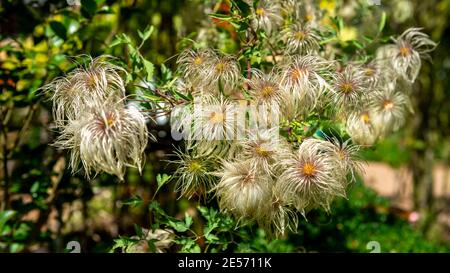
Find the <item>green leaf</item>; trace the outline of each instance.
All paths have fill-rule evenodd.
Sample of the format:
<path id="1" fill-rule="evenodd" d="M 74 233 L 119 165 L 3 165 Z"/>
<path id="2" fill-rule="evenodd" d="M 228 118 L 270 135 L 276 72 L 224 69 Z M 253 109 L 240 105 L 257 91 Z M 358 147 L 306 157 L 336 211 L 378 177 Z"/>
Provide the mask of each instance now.
<path id="1" fill-rule="evenodd" d="M 24 249 L 25 245 L 20 243 L 15 243 L 11 244 L 10 248 L 10 252 L 12 253 L 16 253 L 20 252 Z"/>
<path id="2" fill-rule="evenodd" d="M 138 226 L 140 225 L 134 224 L 134 227 L 136 234 L 139 238 L 143 238 L 143 234 L 142 227 Z"/>
<path id="3" fill-rule="evenodd" d="M 67 31 L 65 27 L 61 22 L 55 21 L 51 21 L 49 24 L 50 27 L 55 34 L 56 35 L 62 39 L 65 40 L 67 37 Z"/>
<path id="4" fill-rule="evenodd" d="M 205 234 L 205 238 L 208 242 L 213 243 L 218 242 L 220 240 L 219 237 L 216 236 L 216 235 L 208 233 L 209 234 Z"/>
<path id="5" fill-rule="evenodd" d="M 338 29 L 341 30 L 344 28 L 344 22 L 342 17 L 339 17 L 338 20 Z"/>
<path id="6" fill-rule="evenodd" d="M 154 202 L 150 203 L 149 208 L 150 211 L 153 211 L 160 215 L 164 217 L 169 217 L 160 206 L 158 202 L 156 201 L 152 201 Z"/>
<path id="7" fill-rule="evenodd" d="M 231 2 L 233 6 L 238 8 L 242 13 L 244 16 L 248 16 L 249 15 L 251 10 L 249 5 L 245 2 L 242 0 L 232 0 Z"/>
<path id="8" fill-rule="evenodd" d="M 175 95 L 176 95 L 180 98 L 186 101 L 192 101 L 193 99 L 191 94 L 188 94 L 191 96 L 187 96 L 179 92 L 174 90 L 175 91 L 173 91 Z"/>
<path id="9" fill-rule="evenodd" d="M 191 224 L 192 226 L 193 221 L 192 217 L 187 213 L 185 213 L 185 223 L 186 227 L 190 228 Z"/>
<path id="10" fill-rule="evenodd" d="M 195 240 L 189 237 L 181 237 L 177 239 L 175 239 L 175 241 L 176 243 L 182 246 L 181 251 L 183 253 L 200 253 L 201 251 L 200 247 L 198 245 Z"/>
<path id="11" fill-rule="evenodd" d="M 157 178 L 158 189 L 168 182 L 170 180 L 171 176 L 166 174 L 158 174 L 156 178 Z"/>
<path id="12" fill-rule="evenodd" d="M 382 11 L 384 12 L 382 13 L 378 29 L 378 33 L 381 33 L 383 30 L 385 26 L 387 17 L 386 12 Z"/>
<path id="13" fill-rule="evenodd" d="M 142 39 L 142 42 L 146 41 L 151 35 L 153 33 L 154 29 L 154 27 L 152 26 L 147 26 L 145 30 L 142 33 L 139 29 L 138 32 L 139 37 Z"/>
<path id="14" fill-rule="evenodd" d="M 167 225 L 171 227 L 177 231 L 180 232 L 185 232 L 189 229 L 184 222 L 176 220 L 168 220 L 167 223 Z"/>
<path id="15" fill-rule="evenodd" d="M 137 196 L 133 196 L 133 197 L 122 202 L 123 205 L 128 205 L 133 207 L 140 206 L 138 205 L 142 204 L 143 200 L 142 201 L 141 197 L 136 195 Z"/>
<path id="16" fill-rule="evenodd" d="M 154 67 L 153 63 L 143 58 L 142 57 L 143 64 L 146 71 L 147 77 L 146 75 L 146 80 L 150 82 L 153 79 Z"/>
<path id="17" fill-rule="evenodd" d="M 232 16 L 223 14 L 211 13 L 207 15 L 211 16 L 210 17 L 224 21 L 230 22 L 233 18 Z"/>
<path id="18" fill-rule="evenodd" d="M 97 10 L 97 4 L 95 0 L 81 0 L 81 3 L 83 16 L 88 17 L 90 17 L 94 16 Z"/>
<path id="19" fill-rule="evenodd" d="M 364 35 L 362 36 L 365 41 L 369 43 L 372 43 L 373 42 L 373 38 L 369 36 Z"/>
<path id="20" fill-rule="evenodd" d="M 140 240 L 134 239 L 133 239 L 126 237 L 121 237 L 118 239 L 114 239 L 114 245 L 112 246 L 112 250 L 114 250 L 118 248 L 122 248 L 124 249 L 131 245 L 132 245 L 139 241 Z"/>
<path id="21" fill-rule="evenodd" d="M 110 46 L 109 46 L 110 48 L 116 46 L 120 44 L 127 44 L 132 45 L 132 42 L 130 38 L 126 34 L 122 33 L 121 35 L 116 35 L 114 40 L 112 42 Z"/>
<path id="22" fill-rule="evenodd" d="M 0 233 L 1 235 L 4 226 L 6 222 L 12 218 L 16 213 L 16 211 L 10 210 L 6 210 L 8 211 L 4 211 L 0 212 Z"/>

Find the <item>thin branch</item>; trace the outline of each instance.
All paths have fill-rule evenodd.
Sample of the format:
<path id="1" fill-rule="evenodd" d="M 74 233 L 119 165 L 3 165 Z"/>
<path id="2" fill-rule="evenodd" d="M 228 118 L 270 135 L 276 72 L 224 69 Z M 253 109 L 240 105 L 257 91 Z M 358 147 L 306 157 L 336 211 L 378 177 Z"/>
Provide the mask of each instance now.
<path id="1" fill-rule="evenodd" d="M 16 138 L 15 141 L 10 149 L 9 154 L 8 152 L 7 157 L 9 160 L 12 156 L 15 150 L 19 144 L 21 139 L 27 130 L 30 124 L 32 118 L 37 108 L 38 104 L 39 103 L 36 103 L 31 106 L 30 106 L 26 115 L 25 121 Z"/>

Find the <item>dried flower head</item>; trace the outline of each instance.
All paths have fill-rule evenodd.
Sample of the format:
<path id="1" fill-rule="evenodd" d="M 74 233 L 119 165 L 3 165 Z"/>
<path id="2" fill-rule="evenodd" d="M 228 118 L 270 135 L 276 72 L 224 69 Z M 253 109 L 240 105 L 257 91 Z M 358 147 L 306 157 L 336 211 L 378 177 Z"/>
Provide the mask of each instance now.
<path id="1" fill-rule="evenodd" d="M 280 86 L 278 76 L 273 72 L 266 74 L 258 70 L 254 69 L 252 73 L 252 78 L 246 81 L 249 87 L 249 93 L 252 97 L 256 104 L 262 106 L 267 109 L 271 110 L 274 114 L 279 114 L 279 110 L 283 95 L 283 91 Z"/>
<path id="2" fill-rule="evenodd" d="M 334 100 L 335 104 L 342 109 L 352 109 L 360 105 L 363 97 L 367 91 L 367 79 L 365 71 L 359 67 L 348 65 L 340 72 L 336 73 L 334 80 L 334 86 L 333 90 Z"/>
<path id="3" fill-rule="evenodd" d="M 233 140 L 236 136 L 236 124 L 235 126 L 237 112 L 238 110 L 235 104 L 222 96 L 206 95 L 200 98 L 200 102 L 194 105 L 194 126 L 192 130 L 192 139 L 199 140 Z"/>
<path id="4" fill-rule="evenodd" d="M 411 104 L 409 98 L 403 93 L 397 90 L 398 89 L 394 81 L 393 83 L 387 84 L 384 89 L 374 92 L 371 98 L 371 106 L 375 114 L 374 118 L 375 125 L 376 123 L 380 134 L 384 134 L 400 128 L 404 124 L 407 111 L 411 108 Z"/>
<path id="5" fill-rule="evenodd" d="M 313 26 L 317 26 L 322 17 L 322 11 L 318 8 L 317 1 L 311 0 L 297 1 L 299 0 L 284 0 L 282 2 L 285 13 L 290 17 L 292 21 L 298 21 L 298 22 L 311 24 Z"/>
<path id="6" fill-rule="evenodd" d="M 291 53 L 306 54 L 310 54 L 315 52 L 319 49 L 319 45 L 320 37 L 316 32 L 309 24 L 305 23 L 294 23 L 289 26 L 283 30 L 282 35 L 286 45 L 287 50 Z"/>
<path id="7" fill-rule="evenodd" d="M 393 39 L 396 45 L 388 45 L 381 48 L 377 54 L 379 59 L 387 58 L 391 63 L 395 71 L 405 79 L 410 82 L 414 82 L 417 77 L 421 67 L 421 59 L 429 58 L 428 52 L 429 53 L 434 50 L 437 45 L 436 43 L 429 39 L 428 35 L 420 31 L 422 28 L 409 28 L 397 38 Z"/>
<path id="8" fill-rule="evenodd" d="M 316 55 L 297 56 L 290 57 L 286 64 L 281 66 L 281 84 L 284 88 L 286 92 L 292 96 L 291 98 L 309 104 L 315 104 L 322 93 L 325 89 L 330 89 L 330 87 L 326 80 L 326 79 L 331 78 L 331 73 L 334 63 L 326 60 Z"/>
<path id="9" fill-rule="evenodd" d="M 92 171 L 97 173 L 103 171 L 107 173 L 117 175 L 122 181 L 126 167 L 137 167 L 140 172 L 144 161 L 144 153 L 149 137 L 147 130 L 145 118 L 139 110 L 133 107 L 125 108 L 121 103 L 107 103 L 89 109 L 80 119 L 64 126 L 61 134 L 56 143 L 58 147 L 66 149 L 73 149 L 72 157 L 80 157 L 70 159 L 73 163 L 72 167 L 75 172 L 78 160 L 80 159 L 88 177 Z"/>
<path id="10" fill-rule="evenodd" d="M 263 210 L 267 202 L 270 201 L 271 195 L 271 186 L 272 182 L 270 176 L 255 172 L 255 170 L 248 161 L 240 162 L 241 161 L 232 162 L 224 161 L 222 169 L 216 174 L 220 177 L 220 181 L 215 188 L 216 195 L 218 199 L 221 210 L 232 213 L 238 220 L 257 219 Z"/>
<path id="11" fill-rule="evenodd" d="M 204 80 L 203 76 L 207 67 L 208 62 L 211 62 L 215 57 L 216 59 L 216 54 L 210 49 L 198 49 L 200 50 L 187 49 L 182 52 L 179 56 L 177 60 L 178 70 L 189 83 L 195 87 L 199 86 L 204 85 Z"/>
<path id="12" fill-rule="evenodd" d="M 368 146 L 374 144 L 378 137 L 378 131 L 374 120 L 375 114 L 370 108 L 366 107 L 351 113 L 347 118 L 346 123 L 346 129 L 347 133 L 351 136 L 352 140 L 361 145 Z"/>
<path id="13" fill-rule="evenodd" d="M 189 198 L 193 197 L 195 195 L 205 198 L 207 193 L 216 183 L 216 178 L 212 173 L 217 164 L 217 160 L 213 156 L 207 155 L 199 155 L 194 148 L 185 152 L 177 151 L 175 152 L 178 159 L 170 161 L 178 166 L 173 176 L 177 179 L 176 186 L 176 190 L 182 196 Z"/>
<path id="14" fill-rule="evenodd" d="M 340 140 L 336 137 L 332 137 L 328 139 L 333 145 L 332 153 L 338 158 L 341 168 L 344 184 L 347 180 L 345 175 L 350 175 L 351 179 L 350 178 L 349 182 L 353 182 L 356 178 L 356 174 L 361 172 L 363 170 L 361 165 L 361 161 L 359 155 L 360 146 L 353 144 L 352 139 L 348 139 L 344 141 Z"/>
<path id="15" fill-rule="evenodd" d="M 260 0 L 258 5 L 254 11 L 255 17 L 253 21 L 253 26 L 257 29 L 261 28 L 267 32 L 265 33 L 271 34 L 273 30 L 277 29 L 283 18 L 280 15 L 280 7 L 278 3 L 274 1 L 266 0 Z"/>
<path id="16" fill-rule="evenodd" d="M 258 171 L 268 174 L 274 174 L 274 163 L 283 156 L 289 153 L 289 147 L 287 142 L 279 134 L 278 127 L 266 130 L 258 130 L 255 132 L 250 133 L 248 139 L 240 142 L 242 149 L 241 155 L 244 160 L 249 160 L 251 165 Z"/>
<path id="17" fill-rule="evenodd" d="M 53 111 L 54 118 L 57 125 L 65 123 L 68 120 L 74 120 L 78 118 L 80 114 L 84 112 L 85 108 L 96 104 L 108 98 L 114 97 L 119 99 L 125 96 L 125 89 L 122 74 L 126 72 L 121 68 L 108 62 L 108 57 L 102 56 L 90 61 L 86 66 L 76 68 L 64 77 L 58 78 L 43 87 L 43 91 L 52 93 Z"/>
<path id="18" fill-rule="evenodd" d="M 202 84 L 212 91 L 212 90 L 221 91 L 221 90 L 226 93 L 234 90 L 234 89 L 240 81 L 241 77 L 240 69 L 235 57 L 231 55 L 216 55 L 208 61 L 202 74 Z"/>
<path id="19" fill-rule="evenodd" d="M 335 196 L 345 196 L 345 188 L 338 158 L 330 153 L 330 142 L 321 140 L 311 139 L 306 139 L 301 144 L 298 150 L 293 153 L 290 157 L 286 157 L 279 164 L 285 168 L 275 184 L 274 191 L 276 195 L 283 200 L 290 202 L 303 214 L 308 210 L 317 207 L 321 207 L 329 211 L 330 204 Z"/>
<path id="20" fill-rule="evenodd" d="M 283 236 L 289 231 L 296 232 L 298 225 L 298 220 L 297 213 L 293 210 L 291 206 L 282 201 L 279 197 L 273 196 L 272 198 L 272 202 L 267 202 L 264 215 L 263 213 L 258 220 L 258 222 L 262 228 L 266 231 L 269 237 L 276 237 Z"/>

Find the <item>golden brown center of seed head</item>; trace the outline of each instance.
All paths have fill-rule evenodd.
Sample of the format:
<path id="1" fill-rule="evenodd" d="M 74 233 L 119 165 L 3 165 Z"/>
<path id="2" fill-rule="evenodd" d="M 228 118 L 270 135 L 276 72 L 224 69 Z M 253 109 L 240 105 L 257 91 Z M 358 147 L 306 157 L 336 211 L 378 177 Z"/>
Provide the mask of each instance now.
<path id="1" fill-rule="evenodd" d="M 188 164 L 188 171 L 191 172 L 196 172 L 200 170 L 201 169 L 201 165 L 198 161 L 194 160 L 192 161 Z"/>
<path id="2" fill-rule="evenodd" d="M 113 114 L 109 113 L 108 112 L 105 116 L 104 123 L 105 127 L 113 127 L 115 123 L 115 116 Z"/>
<path id="3" fill-rule="evenodd" d="M 261 90 L 261 95 L 264 97 L 268 97 L 272 95 L 274 93 L 275 89 L 272 85 L 266 84 L 268 85 L 264 85 Z"/>
<path id="4" fill-rule="evenodd" d="M 383 103 L 384 108 L 385 110 L 389 110 L 393 108 L 394 107 L 394 103 L 390 100 L 385 100 Z"/>
<path id="5" fill-rule="evenodd" d="M 308 177 L 311 177 L 315 175 L 316 173 L 316 168 L 314 164 L 309 162 L 308 162 L 304 164 L 303 165 L 301 168 L 302 174 Z"/>
<path id="6" fill-rule="evenodd" d="M 294 80 L 299 80 L 299 79 L 307 76 L 308 72 L 308 70 L 304 68 L 296 68 L 292 70 L 291 74 L 291 78 Z"/>
<path id="7" fill-rule="evenodd" d="M 225 68 L 225 64 L 222 62 L 220 62 L 216 64 L 215 68 L 218 73 L 220 73 L 224 72 Z"/>
<path id="8" fill-rule="evenodd" d="M 295 36 L 296 40 L 301 41 L 303 41 L 306 37 L 306 33 L 303 31 L 297 31 L 295 34 Z"/>
<path id="9" fill-rule="evenodd" d="M 265 10 L 262 8 L 260 7 L 256 9 L 256 13 L 258 16 L 262 16 L 265 15 Z"/>
<path id="10" fill-rule="evenodd" d="M 354 89 L 354 87 L 352 83 L 350 83 L 346 82 L 346 83 L 341 84 L 340 89 L 342 93 L 347 94 L 351 93 Z"/>
<path id="11" fill-rule="evenodd" d="M 224 122 L 224 120 L 225 118 L 223 113 L 219 112 L 212 112 L 210 116 L 210 121 L 215 124 Z"/>
<path id="12" fill-rule="evenodd" d="M 268 157 L 270 155 L 270 151 L 264 148 L 260 145 L 259 145 L 255 148 L 255 152 L 258 156 L 263 157 Z"/>
<path id="13" fill-rule="evenodd" d="M 401 46 L 403 47 L 400 47 L 399 51 L 401 56 L 404 57 L 405 57 L 411 54 L 412 50 L 410 47 L 406 46 Z"/>
<path id="14" fill-rule="evenodd" d="M 195 56 L 194 63 L 194 64 L 198 66 L 199 65 L 203 64 L 203 58 L 199 56 L 197 56 L 196 58 Z"/>
<path id="15" fill-rule="evenodd" d="M 360 118 L 363 123 L 366 124 L 370 123 L 370 116 L 366 113 L 362 113 L 364 114 L 361 114 Z"/>

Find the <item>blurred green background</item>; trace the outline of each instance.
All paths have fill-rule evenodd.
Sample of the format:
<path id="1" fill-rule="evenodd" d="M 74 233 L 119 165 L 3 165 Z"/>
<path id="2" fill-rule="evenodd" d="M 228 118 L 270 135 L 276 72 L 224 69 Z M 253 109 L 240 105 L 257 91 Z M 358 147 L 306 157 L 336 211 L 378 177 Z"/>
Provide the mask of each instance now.
<path id="1" fill-rule="evenodd" d="M 67 167 L 66 154 L 51 147 L 56 134 L 52 129 L 51 104 L 46 96 L 38 92 L 38 88 L 73 68 L 72 57 L 84 54 L 95 56 L 107 53 L 127 60 L 127 47 L 109 47 L 117 34 L 126 33 L 134 42 L 139 40 L 138 30 L 143 31 L 147 26 L 154 25 L 154 33 L 140 49 L 145 58 L 155 64 L 155 77 L 164 77 L 174 66 L 174 57 L 192 38 L 201 42 L 209 40 L 222 50 L 232 52 L 236 47 L 231 26 L 220 25 L 208 18 L 207 13 L 227 10 L 228 1 L 198 0 L 81 0 L 54 1 L 38 0 L 0 0 L 0 7 L 0 181 L 0 252 L 64 252 L 68 241 L 80 241 L 82 252 L 106 252 L 140 232 L 138 227 L 150 227 L 155 212 L 147 209 L 158 187 L 157 174 L 170 174 L 174 167 L 165 162 L 173 148 L 167 125 L 151 124 L 152 133 L 158 136 L 157 142 L 150 143 L 147 152 L 147 163 L 142 176 L 130 169 L 124 183 L 108 175 L 99 175 L 94 181 L 86 181 L 80 174 L 71 174 Z M 344 19 L 347 35 L 358 37 L 371 32 L 383 12 L 387 13 L 386 35 L 397 34 L 412 26 L 421 26 L 440 45 L 432 54 L 432 62 L 425 62 L 418 81 L 414 86 L 414 114 L 410 115 L 404 129 L 363 152 L 367 171 L 350 190 L 348 200 L 337 200 L 330 215 L 316 210 L 300 221 L 299 233 L 277 240 L 268 239 L 263 232 L 253 227 L 246 227 L 236 231 L 224 215 L 219 221 L 211 215 L 217 213 L 196 208 L 201 204 L 196 200 L 177 199 L 172 183 L 163 186 L 155 198 L 167 214 L 181 219 L 187 212 L 194 220 L 193 231 L 204 234 L 204 226 L 214 229 L 216 237 L 194 242 L 181 238 L 168 251 L 188 251 L 289 252 L 296 251 L 371 252 L 370 241 L 378 242 L 382 252 L 450 252 L 450 188 L 449 184 L 450 134 L 450 78 L 450 0 L 420 0 L 380 1 L 380 5 L 371 5 L 369 1 L 316 1 L 320 8 Z"/>

